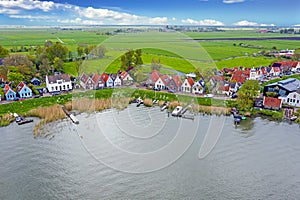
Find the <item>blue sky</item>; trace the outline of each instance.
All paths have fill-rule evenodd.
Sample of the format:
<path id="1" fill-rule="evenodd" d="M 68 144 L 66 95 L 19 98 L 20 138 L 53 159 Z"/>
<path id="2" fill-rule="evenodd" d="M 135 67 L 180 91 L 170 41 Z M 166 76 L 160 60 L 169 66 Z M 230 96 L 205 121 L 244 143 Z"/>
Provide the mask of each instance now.
<path id="1" fill-rule="evenodd" d="M 38 0 L 0 0 L 0 25 L 99 25 L 189 25 L 230 26 L 234 25 L 241 26 L 251 25 L 256 26 L 272 25 L 283 26 L 287 26 L 300 25 L 300 16 L 299 12 L 300 4 L 300 0 L 152 0 L 150 1 L 136 0 L 52 0 L 46 1 Z"/>

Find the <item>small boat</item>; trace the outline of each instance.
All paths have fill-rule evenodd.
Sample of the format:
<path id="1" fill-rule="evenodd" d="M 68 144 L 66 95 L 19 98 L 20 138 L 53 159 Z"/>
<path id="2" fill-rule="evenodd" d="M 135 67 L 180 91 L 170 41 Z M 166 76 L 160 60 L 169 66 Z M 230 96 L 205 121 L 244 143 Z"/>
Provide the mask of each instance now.
<path id="1" fill-rule="evenodd" d="M 295 121 L 298 117 L 294 115 L 290 118 L 291 121 Z"/>
<path id="2" fill-rule="evenodd" d="M 180 115 L 183 108 L 182 106 L 178 106 L 173 110 L 172 115 L 173 116 L 179 116 Z"/>
<path id="3" fill-rule="evenodd" d="M 161 111 L 163 111 L 169 107 L 170 103 L 171 102 L 165 102 L 161 108 Z"/>
<path id="4" fill-rule="evenodd" d="M 16 121 L 18 125 L 23 125 L 24 124 L 33 122 L 33 119 L 27 119 L 23 118 L 19 121 Z"/>
<path id="5" fill-rule="evenodd" d="M 18 115 L 19 114 L 14 113 L 15 120 L 18 125 L 22 125 L 28 123 L 33 122 L 33 119 L 27 119 L 23 117 Z"/>
<path id="6" fill-rule="evenodd" d="M 71 113 L 63 106 L 62 105 L 62 109 L 64 112 L 71 120 L 74 124 L 79 124 L 79 120 Z"/>
<path id="7" fill-rule="evenodd" d="M 136 106 L 139 107 L 142 103 L 143 105 L 143 101 L 140 97 L 136 100 L 137 104 Z"/>

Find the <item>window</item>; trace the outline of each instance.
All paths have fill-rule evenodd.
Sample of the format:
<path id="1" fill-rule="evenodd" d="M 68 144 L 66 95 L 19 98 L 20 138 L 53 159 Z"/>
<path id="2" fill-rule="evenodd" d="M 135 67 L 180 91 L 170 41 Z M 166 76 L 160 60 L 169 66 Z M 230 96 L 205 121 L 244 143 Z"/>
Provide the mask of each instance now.
<path id="1" fill-rule="evenodd" d="M 289 100 L 291 99 L 287 98 L 287 102 L 289 102 Z"/>
<path id="2" fill-rule="evenodd" d="M 299 104 L 299 100 L 297 100 L 297 104 Z"/>

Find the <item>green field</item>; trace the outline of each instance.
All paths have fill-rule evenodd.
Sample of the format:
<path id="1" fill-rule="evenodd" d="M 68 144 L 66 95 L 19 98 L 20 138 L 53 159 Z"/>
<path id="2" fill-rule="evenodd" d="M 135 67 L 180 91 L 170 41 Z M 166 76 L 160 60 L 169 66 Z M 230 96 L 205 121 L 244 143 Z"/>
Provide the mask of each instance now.
<path id="1" fill-rule="evenodd" d="M 80 30 L 64 30 L 52 28 L 42 29 L 28 29 L 23 28 L 19 29 L 0 29 L 0 44 L 6 48 L 20 48 L 22 45 L 27 47 L 34 46 L 43 45 L 47 39 L 53 42 L 61 42 L 68 47 L 70 51 L 75 52 L 78 45 L 86 44 L 91 45 L 104 45 L 108 51 L 104 58 L 95 60 L 88 60 L 83 63 L 84 72 L 115 72 L 119 70 L 120 64 L 120 56 L 129 49 L 143 49 L 143 60 L 146 65 L 150 65 L 153 58 L 160 60 L 164 68 L 168 68 L 187 73 L 195 70 L 196 67 L 217 67 L 217 68 L 242 66 L 249 67 L 262 65 L 267 66 L 277 60 L 274 58 L 270 59 L 263 57 L 254 57 L 258 52 L 271 50 L 275 47 L 278 49 L 293 49 L 300 48 L 300 41 L 296 40 L 234 40 L 214 40 L 196 41 L 190 39 L 225 38 L 248 38 L 275 37 L 292 37 L 298 35 L 293 35 L 274 33 L 258 33 L 254 30 L 248 30 L 244 31 L 238 30 L 227 30 L 224 32 L 190 32 L 186 33 L 168 32 L 150 32 L 142 33 L 120 34 L 113 36 L 108 36 L 103 33 L 113 30 L 106 28 L 87 28 Z M 65 63 L 65 72 L 76 75 L 74 68 L 74 63 Z M 239 44 L 245 44 L 249 47 L 244 47 Z M 143 70 L 147 71 L 147 67 Z"/>

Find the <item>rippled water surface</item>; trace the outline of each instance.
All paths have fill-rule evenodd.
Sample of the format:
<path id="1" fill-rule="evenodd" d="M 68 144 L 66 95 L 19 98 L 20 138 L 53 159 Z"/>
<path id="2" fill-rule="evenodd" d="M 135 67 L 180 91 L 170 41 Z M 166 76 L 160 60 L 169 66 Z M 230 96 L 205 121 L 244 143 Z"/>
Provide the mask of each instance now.
<path id="1" fill-rule="evenodd" d="M 233 121 L 232 117 L 226 117 L 222 133 L 216 145 L 207 157 L 203 159 L 198 158 L 199 151 L 206 134 L 210 120 L 220 120 L 220 117 L 197 115 L 194 121 L 185 119 L 170 117 L 164 112 L 160 112 L 158 108 L 131 107 L 119 112 L 111 110 L 101 113 L 88 115 L 84 114 L 77 116 L 81 123 L 77 126 L 66 120 L 50 124 L 45 129 L 49 134 L 56 136 L 51 139 L 41 137 L 34 140 L 32 131 L 34 124 L 27 124 L 20 126 L 14 123 L 7 127 L 0 128 L 0 199 L 298 199 L 300 195 L 300 130 L 298 125 L 285 123 L 278 123 L 259 118 L 247 120 L 237 127 L 233 127 Z M 144 173 L 128 173 L 119 169 L 132 170 L 150 169 L 156 163 L 149 163 L 149 166 L 143 166 L 132 157 L 124 156 L 121 152 L 132 153 L 139 155 L 164 149 L 179 135 L 185 136 L 179 140 L 188 147 L 175 161 L 152 172 Z M 153 160 L 162 157 L 168 160 L 176 150 L 168 154 L 158 155 Z M 195 138 L 192 137 L 196 130 Z"/>

